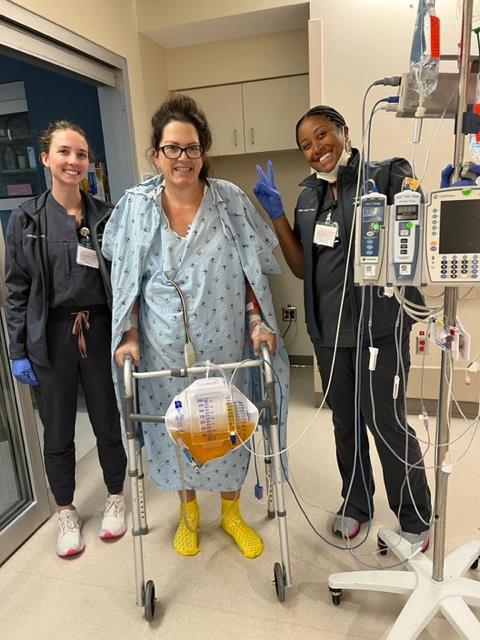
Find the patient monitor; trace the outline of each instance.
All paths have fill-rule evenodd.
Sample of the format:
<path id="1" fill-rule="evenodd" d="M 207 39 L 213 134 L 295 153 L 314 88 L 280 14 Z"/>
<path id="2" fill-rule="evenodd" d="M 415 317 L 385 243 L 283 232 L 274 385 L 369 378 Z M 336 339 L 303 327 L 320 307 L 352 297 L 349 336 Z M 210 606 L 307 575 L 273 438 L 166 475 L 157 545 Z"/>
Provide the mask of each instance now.
<path id="1" fill-rule="evenodd" d="M 480 187 L 459 187 L 439 190 L 431 192 L 425 212 L 424 275 L 427 284 L 435 284 L 455 286 L 470 285 L 479 282 L 480 232 Z"/>

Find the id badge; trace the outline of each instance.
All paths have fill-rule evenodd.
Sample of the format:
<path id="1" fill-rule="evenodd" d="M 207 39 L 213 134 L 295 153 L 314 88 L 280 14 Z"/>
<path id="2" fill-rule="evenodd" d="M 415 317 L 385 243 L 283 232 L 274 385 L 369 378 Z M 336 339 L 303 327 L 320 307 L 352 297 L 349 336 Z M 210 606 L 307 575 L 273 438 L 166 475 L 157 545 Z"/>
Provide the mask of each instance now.
<path id="1" fill-rule="evenodd" d="M 324 246 L 332 248 L 334 247 L 336 242 L 338 239 L 338 225 L 335 223 L 328 224 L 324 223 L 316 223 L 315 230 L 313 240 L 314 244 L 320 246 Z"/>
<path id="2" fill-rule="evenodd" d="M 99 269 L 99 264 L 98 257 L 95 250 L 85 247 L 79 244 L 77 248 L 76 260 L 77 264 L 89 267 Z"/>

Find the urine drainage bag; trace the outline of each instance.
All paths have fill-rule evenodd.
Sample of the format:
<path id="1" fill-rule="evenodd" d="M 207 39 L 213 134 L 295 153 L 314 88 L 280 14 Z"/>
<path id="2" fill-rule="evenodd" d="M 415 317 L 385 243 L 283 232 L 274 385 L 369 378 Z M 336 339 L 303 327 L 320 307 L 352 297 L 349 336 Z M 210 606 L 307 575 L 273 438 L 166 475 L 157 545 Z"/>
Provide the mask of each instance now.
<path id="1" fill-rule="evenodd" d="M 165 415 L 165 425 L 170 436 L 183 452 L 190 463 L 199 467 L 208 461 L 221 457 L 240 446 L 252 436 L 258 421 L 258 411 L 255 405 L 234 386 L 223 377 L 209 377 L 196 380 L 181 393 L 174 398 Z"/>

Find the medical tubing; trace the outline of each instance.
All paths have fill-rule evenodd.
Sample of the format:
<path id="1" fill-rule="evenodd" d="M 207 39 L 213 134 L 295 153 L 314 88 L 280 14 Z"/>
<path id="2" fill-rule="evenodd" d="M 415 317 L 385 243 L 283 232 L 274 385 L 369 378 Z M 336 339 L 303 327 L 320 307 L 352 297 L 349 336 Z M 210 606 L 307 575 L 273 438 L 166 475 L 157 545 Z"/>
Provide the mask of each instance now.
<path id="1" fill-rule="evenodd" d="M 185 333 L 185 343 L 189 342 L 192 343 L 191 335 L 190 334 L 188 316 L 186 303 L 182 292 L 180 287 L 174 280 L 167 277 L 167 281 L 175 288 L 179 296 L 181 304 L 182 310 L 182 315 Z"/>
<path id="2" fill-rule="evenodd" d="M 362 117 L 361 122 L 361 126 L 362 136 L 365 129 L 365 113 L 366 101 L 368 94 L 373 87 L 382 85 L 387 86 L 399 86 L 401 83 L 401 76 L 393 76 L 391 77 L 385 77 L 381 79 L 375 81 L 370 84 L 365 91 L 362 103 L 362 109 L 361 115 Z"/>
<path id="3" fill-rule="evenodd" d="M 422 457 L 417 463 L 408 463 L 409 468 L 417 468 L 423 461 L 430 448 L 436 448 L 440 445 L 433 444 L 430 439 L 426 441 L 416 435 L 417 439 L 420 443 L 427 445 L 427 448 Z M 476 419 L 468 426 L 461 435 L 450 442 L 452 443 L 459 442 L 468 432 L 474 425 Z M 425 469 L 437 469 L 438 465 L 423 465 Z M 395 332 L 397 355 L 399 352 L 397 332 Z M 393 455 L 403 462 L 406 460 L 401 459 L 392 449 L 391 451 Z M 397 421 L 398 425 L 404 430 L 404 427 L 398 418 Z M 466 421 L 467 419 L 459 409 L 462 416 Z M 447 383 L 450 385 L 449 378 L 446 378 Z M 480 420 L 480 406 L 478 417 Z M 455 401 L 455 397 L 452 391 L 452 396 Z M 401 359 L 403 363 L 403 356 L 400 355 Z M 385 442 L 386 446 L 389 445 Z"/>
<path id="4" fill-rule="evenodd" d="M 427 442 L 417 435 L 417 440 L 421 443 L 427 445 L 427 447 L 421 459 L 416 463 L 409 463 L 410 469 L 419 467 L 422 463 L 426 455 L 431 448 L 437 448 L 439 445 L 432 443 L 430 437 Z M 472 428 L 476 429 L 475 422 L 480 419 L 480 403 L 479 406 L 479 413 L 460 435 L 449 442 L 452 444 L 459 442 Z M 434 470 L 438 468 L 438 465 L 423 465 L 426 470 Z M 463 419 L 466 421 L 468 420 L 462 411 L 457 402 L 456 403 L 459 411 Z M 401 461 L 405 463 L 405 460 L 401 458 L 391 449 L 391 453 Z M 400 421 L 397 422 L 402 429 L 404 428 Z M 455 402 L 456 400 L 455 396 L 452 391 L 452 396 Z M 450 379 L 446 378 L 448 385 Z M 384 442 L 388 448 L 388 444 L 384 441 Z M 458 459 L 452 463 L 458 462 Z M 379 432 L 380 437 L 382 437 Z M 461 457 L 463 457 L 463 453 Z"/>
<path id="5" fill-rule="evenodd" d="M 398 426 L 404 430 L 405 438 L 405 478 L 402 484 L 398 518 L 400 517 L 401 507 L 403 503 L 403 488 L 406 481 L 411 500 L 417 515 L 422 522 L 426 524 L 418 510 L 411 488 L 409 474 L 412 468 L 408 468 L 409 457 L 408 459 L 409 439 L 410 436 L 407 415 L 406 396 L 406 377 L 405 368 L 403 360 L 403 352 L 400 340 L 403 335 L 403 304 L 404 296 L 402 302 L 399 306 L 395 327 L 394 336 L 395 340 L 397 361 L 396 368 L 396 378 L 401 380 L 402 385 L 403 403 L 403 413 L 405 420 L 404 425 L 399 419 L 397 406 L 398 398 L 398 394 L 394 399 L 393 405 L 395 418 Z M 401 370 L 401 378 L 399 376 L 399 367 Z M 420 459 L 424 460 L 425 452 Z M 404 287 L 401 287 L 402 293 L 404 293 Z"/>
<path id="6" fill-rule="evenodd" d="M 332 548 L 342 551 L 348 551 L 359 564 L 369 568 L 385 570 L 395 568 L 402 566 L 413 558 L 419 551 L 418 549 L 413 552 L 411 556 L 402 561 L 387 565 L 383 564 L 381 566 L 377 565 L 372 565 L 360 559 L 359 555 L 353 552 L 357 549 L 364 545 L 367 539 L 370 528 L 370 523 L 367 532 L 363 539 L 356 543 L 343 546 L 336 544 L 322 535 L 313 523 L 310 517 L 302 505 L 292 484 L 289 478 L 285 473 L 285 469 L 283 469 L 286 481 L 297 505 L 311 529 L 322 541 Z M 376 556 L 382 553 L 380 549 L 368 554 L 369 555 Z M 282 465 L 283 468 L 283 460 Z"/>
<path id="7" fill-rule="evenodd" d="M 473 420 L 465 429 L 462 434 L 453 440 L 450 440 L 450 445 L 458 442 L 467 434 L 469 430 L 473 428 L 474 432 L 476 431 L 477 427 L 476 423 L 480 420 L 480 403 L 479 406 L 479 410 L 476 417 Z M 464 421 L 468 423 L 468 419 L 463 412 L 452 388 L 451 393 L 452 397 L 457 408 L 460 414 Z M 452 376 L 452 380 L 448 379 L 447 372 L 445 372 L 445 378 L 448 385 L 452 387 L 453 381 L 453 374 Z M 454 464 L 466 454 L 466 450 L 465 453 L 455 460 L 452 464 Z M 451 417 L 449 417 L 449 428 L 451 425 Z"/>
<path id="8" fill-rule="evenodd" d="M 397 366 L 396 375 L 398 376 L 400 366 L 402 375 L 401 379 L 402 383 L 403 401 L 403 413 L 405 417 L 405 424 L 403 425 L 400 420 L 398 415 L 397 404 L 398 398 L 394 399 L 394 412 L 396 421 L 399 426 L 404 429 L 405 437 L 405 470 L 406 474 L 405 478 L 409 492 L 410 497 L 416 513 L 418 517 L 424 524 L 430 528 L 431 524 L 426 522 L 420 513 L 416 504 L 410 481 L 410 472 L 413 467 L 409 465 L 408 456 L 408 450 L 409 438 L 413 437 L 409 430 L 406 397 L 406 375 L 403 357 L 403 351 L 399 341 L 403 335 L 403 323 L 404 319 L 403 312 L 403 301 L 400 306 L 395 327 L 395 339 L 397 354 Z M 421 460 L 424 464 L 424 459 L 427 452 L 425 450 L 422 454 L 419 460 L 416 464 L 419 465 Z M 405 300 L 405 289 L 402 287 L 403 300 Z M 403 485 L 402 487 L 402 500 L 403 498 Z"/>
<path id="9" fill-rule="evenodd" d="M 404 305 L 412 308 L 413 309 L 418 309 L 420 312 L 433 314 L 443 310 L 443 305 L 435 307 L 430 307 L 423 305 L 416 304 L 409 300 L 405 296 L 401 296 L 399 291 L 397 287 L 394 287 L 394 293 L 396 298 L 399 303 L 404 303 Z"/>
<path id="10" fill-rule="evenodd" d="M 427 148 L 424 165 L 424 170 L 422 175 L 419 180 L 421 184 L 424 179 L 427 172 L 430 159 L 431 150 L 438 137 L 442 125 L 448 108 L 453 97 L 458 91 L 456 87 L 451 93 L 447 103 L 444 109 L 440 118 L 433 136 Z M 412 143 L 414 148 L 414 153 L 418 144 Z"/>
<path id="11" fill-rule="evenodd" d="M 235 504 L 232 504 L 228 511 L 205 525 L 201 527 L 195 528 L 190 525 L 185 510 L 182 513 L 183 522 L 188 530 L 193 533 L 197 533 L 205 531 L 220 523 L 226 515 L 227 516 L 233 509 Z M 181 491 L 184 503 L 187 504 L 186 495 L 187 487 L 186 489 L 183 461 L 180 452 L 180 448 L 176 444 L 175 449 L 182 487 Z M 241 487 L 236 490 L 239 496 Z"/>
<path id="12" fill-rule="evenodd" d="M 370 399 L 371 399 L 373 424 L 377 433 L 386 446 L 397 459 L 405 465 L 406 475 L 401 489 L 399 509 L 397 516 L 398 520 L 403 502 L 403 487 L 409 476 L 410 469 L 417 467 L 423 460 L 423 456 L 414 464 L 409 463 L 407 452 L 404 459 L 396 453 L 381 433 L 378 427 L 376 419 L 375 404 L 373 389 L 373 374 L 370 370 L 369 375 Z M 398 376 L 399 356 L 403 359 L 403 354 L 400 354 L 397 331 L 399 318 L 401 318 L 401 328 L 403 331 L 403 316 L 401 307 L 399 307 L 394 333 L 397 358 L 397 366 L 396 373 Z M 396 406 L 396 397 L 394 400 L 394 410 L 397 423 L 405 432 L 406 442 L 406 450 L 408 453 L 408 441 L 409 431 L 399 422 Z M 419 518 L 424 521 L 419 513 L 413 496 L 410 490 L 410 494 L 414 508 Z M 370 329 L 369 334 L 371 345 L 373 347 L 373 336 L 371 332 L 371 322 L 372 318 L 371 316 L 369 325 Z M 402 365 L 403 373 L 403 385 L 404 403 L 405 401 L 405 383 L 404 368 Z"/>
<path id="13" fill-rule="evenodd" d="M 350 549 L 355 549 L 365 544 L 366 538 L 365 538 L 350 548 L 336 544 L 329 540 L 323 535 L 318 530 L 313 523 L 305 510 L 300 502 L 294 489 L 291 484 L 290 480 L 286 474 L 282 458 L 280 458 L 285 479 L 300 510 L 304 516 L 307 522 L 316 535 L 324 542 L 329 546 L 342 551 L 350 551 Z"/>
<path id="14" fill-rule="evenodd" d="M 373 116 L 375 113 L 379 105 L 385 102 L 398 102 L 399 99 L 397 95 L 380 99 L 376 102 L 372 108 L 368 126 L 367 143 L 367 156 L 365 166 L 365 181 L 369 179 L 370 156 L 371 142 L 371 133 Z M 396 100 L 393 99 L 396 98 Z"/>
<path id="15" fill-rule="evenodd" d="M 341 317 L 344 301 L 351 253 L 355 228 L 356 217 L 354 213 L 352 223 L 352 227 L 349 242 L 343 288 L 335 344 L 334 358 L 335 358 L 338 341 Z M 344 503 L 344 509 L 341 515 L 345 515 L 345 507 L 353 485 L 353 481 L 358 453 L 358 432 L 357 434 L 358 412 L 357 395 L 355 395 L 355 444 L 354 469 L 347 494 Z M 363 132 L 362 144 L 359 161 L 359 169 L 357 181 L 356 193 L 354 203 L 358 202 L 363 166 L 363 158 L 365 138 L 365 132 Z M 357 334 L 357 343 L 356 358 L 358 359 L 359 347 L 359 343 L 363 322 L 364 298 L 364 292 L 363 290 L 359 324 Z M 361 466 L 362 478 L 369 506 L 369 528 L 371 519 L 371 507 L 365 479 L 363 467 Z M 329 389 L 333 376 L 333 371 L 334 361 L 333 359 L 328 386 Z M 368 129 L 370 130 L 373 113 L 369 117 Z M 356 374 L 355 385 L 357 385 L 358 376 Z M 356 362 L 356 371 L 358 371 L 358 360 Z"/>
<path id="16" fill-rule="evenodd" d="M 355 356 L 354 412 L 354 434 L 355 438 L 354 451 L 354 462 L 349 485 L 344 501 L 341 515 L 344 518 L 346 514 L 346 509 L 353 486 L 354 479 L 356 471 L 357 459 L 359 463 L 362 481 L 368 506 L 368 525 L 365 537 L 366 540 L 369 533 L 372 519 L 371 498 L 369 488 L 366 481 L 361 452 L 361 365 L 363 341 L 364 329 L 364 318 L 365 288 L 362 286 L 362 299 L 360 313 L 360 317 L 357 330 L 357 340 Z M 347 536 L 344 537 L 347 546 L 349 546 L 349 540 Z"/>
<path id="17" fill-rule="evenodd" d="M 377 424 L 376 418 L 375 407 L 374 395 L 373 390 L 373 385 L 371 382 L 370 387 L 370 393 L 372 408 L 373 425 L 378 435 L 385 445 L 396 458 L 402 463 L 406 463 L 405 459 L 398 455 L 389 444 L 381 432 Z M 421 460 L 418 462 L 413 464 L 409 463 L 408 464 L 409 467 L 417 467 Z M 398 344 L 397 347 L 398 350 Z"/>

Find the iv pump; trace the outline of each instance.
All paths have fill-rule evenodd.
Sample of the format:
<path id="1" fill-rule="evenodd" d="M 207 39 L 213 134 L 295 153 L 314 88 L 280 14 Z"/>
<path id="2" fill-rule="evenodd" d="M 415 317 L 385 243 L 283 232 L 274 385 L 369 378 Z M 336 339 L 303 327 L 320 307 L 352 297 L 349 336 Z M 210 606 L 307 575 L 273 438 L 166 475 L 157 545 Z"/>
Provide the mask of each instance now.
<path id="1" fill-rule="evenodd" d="M 410 190 L 403 190 L 395 195 L 393 205 L 390 209 L 389 240 L 390 240 L 388 266 L 387 281 L 387 286 L 422 285 L 419 255 L 421 248 L 421 237 L 423 226 L 423 209 L 421 193 Z"/>
<path id="2" fill-rule="evenodd" d="M 357 246 L 360 250 L 357 254 L 355 264 L 357 273 L 355 278 L 356 282 L 367 284 L 378 284 L 384 275 L 384 248 L 386 229 L 388 223 L 387 210 L 387 199 L 385 195 L 377 192 L 372 192 L 360 197 L 359 212 L 357 208 L 357 219 L 360 223 L 357 227 Z"/>

